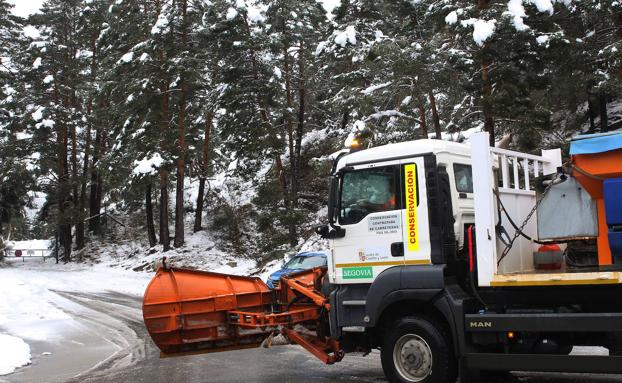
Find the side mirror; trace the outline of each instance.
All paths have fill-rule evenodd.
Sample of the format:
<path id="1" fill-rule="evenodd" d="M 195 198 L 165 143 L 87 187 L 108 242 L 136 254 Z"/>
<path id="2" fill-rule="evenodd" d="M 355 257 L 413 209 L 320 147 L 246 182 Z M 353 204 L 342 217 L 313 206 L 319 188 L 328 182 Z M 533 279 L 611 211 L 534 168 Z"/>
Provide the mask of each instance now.
<path id="1" fill-rule="evenodd" d="M 323 238 L 326 239 L 344 238 L 346 230 L 342 228 L 337 226 L 333 226 L 333 230 L 330 230 L 330 227 L 327 225 L 322 225 L 315 228 L 315 232 Z"/>
<path id="2" fill-rule="evenodd" d="M 329 226 L 327 225 L 320 225 L 315 227 L 315 233 L 319 235 L 322 238 L 327 238 L 329 233 Z"/>

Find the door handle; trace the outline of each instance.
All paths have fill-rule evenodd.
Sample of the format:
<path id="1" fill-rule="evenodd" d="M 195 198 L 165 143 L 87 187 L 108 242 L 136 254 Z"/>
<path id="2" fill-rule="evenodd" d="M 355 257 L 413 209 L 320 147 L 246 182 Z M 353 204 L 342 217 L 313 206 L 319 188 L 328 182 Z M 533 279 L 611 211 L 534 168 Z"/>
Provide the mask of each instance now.
<path id="1" fill-rule="evenodd" d="M 403 257 L 404 255 L 404 243 L 402 242 L 396 242 L 391 244 L 391 255 L 394 257 Z"/>

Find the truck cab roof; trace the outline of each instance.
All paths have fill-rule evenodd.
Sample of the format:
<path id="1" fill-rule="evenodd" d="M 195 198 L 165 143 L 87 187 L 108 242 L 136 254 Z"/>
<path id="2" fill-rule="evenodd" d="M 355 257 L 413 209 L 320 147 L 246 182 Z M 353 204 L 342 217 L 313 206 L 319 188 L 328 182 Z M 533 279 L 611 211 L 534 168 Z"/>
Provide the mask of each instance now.
<path id="1" fill-rule="evenodd" d="M 427 153 L 431 153 L 435 154 L 444 153 L 452 154 L 462 156 L 470 156 L 471 150 L 470 145 L 466 144 L 440 140 L 430 139 L 417 140 L 390 144 L 379 146 L 349 154 L 341 158 L 338 163 L 337 170 L 347 166 L 352 166 L 363 163 L 380 162 L 420 155 Z"/>

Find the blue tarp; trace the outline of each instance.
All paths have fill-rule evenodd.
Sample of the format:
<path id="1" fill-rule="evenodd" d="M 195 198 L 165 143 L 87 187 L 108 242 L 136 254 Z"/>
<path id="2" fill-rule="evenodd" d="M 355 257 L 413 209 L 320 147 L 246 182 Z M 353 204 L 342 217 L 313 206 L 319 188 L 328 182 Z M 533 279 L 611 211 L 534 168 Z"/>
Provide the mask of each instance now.
<path id="1" fill-rule="evenodd" d="M 617 132 L 612 134 L 610 133 L 581 136 L 576 137 L 571 143 L 570 148 L 570 155 L 600 153 L 618 149 L 622 149 L 622 133 Z"/>

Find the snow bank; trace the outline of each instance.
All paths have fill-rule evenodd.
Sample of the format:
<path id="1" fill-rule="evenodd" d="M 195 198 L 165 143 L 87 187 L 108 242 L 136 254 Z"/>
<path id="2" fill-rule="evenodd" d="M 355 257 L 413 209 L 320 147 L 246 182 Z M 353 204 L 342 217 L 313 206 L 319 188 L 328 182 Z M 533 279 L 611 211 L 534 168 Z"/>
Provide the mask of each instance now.
<path id="1" fill-rule="evenodd" d="M 31 359 L 30 350 L 30 346 L 21 339 L 10 335 L 0 334 L 0 375 L 6 375 L 14 372 L 16 368 L 30 364 Z"/>
<path id="2" fill-rule="evenodd" d="M 0 269 L 0 296 L 4 297 L 0 301 L 0 326 L 12 335 L 31 340 L 45 340 L 55 335 L 54 324 L 60 321 L 70 319 L 68 315 L 56 307 L 53 303 L 57 297 L 48 290 L 51 281 L 50 275 L 19 271 L 11 269 Z M 57 280 L 55 286 L 60 287 Z M 81 284 L 76 284 L 77 289 Z"/>

